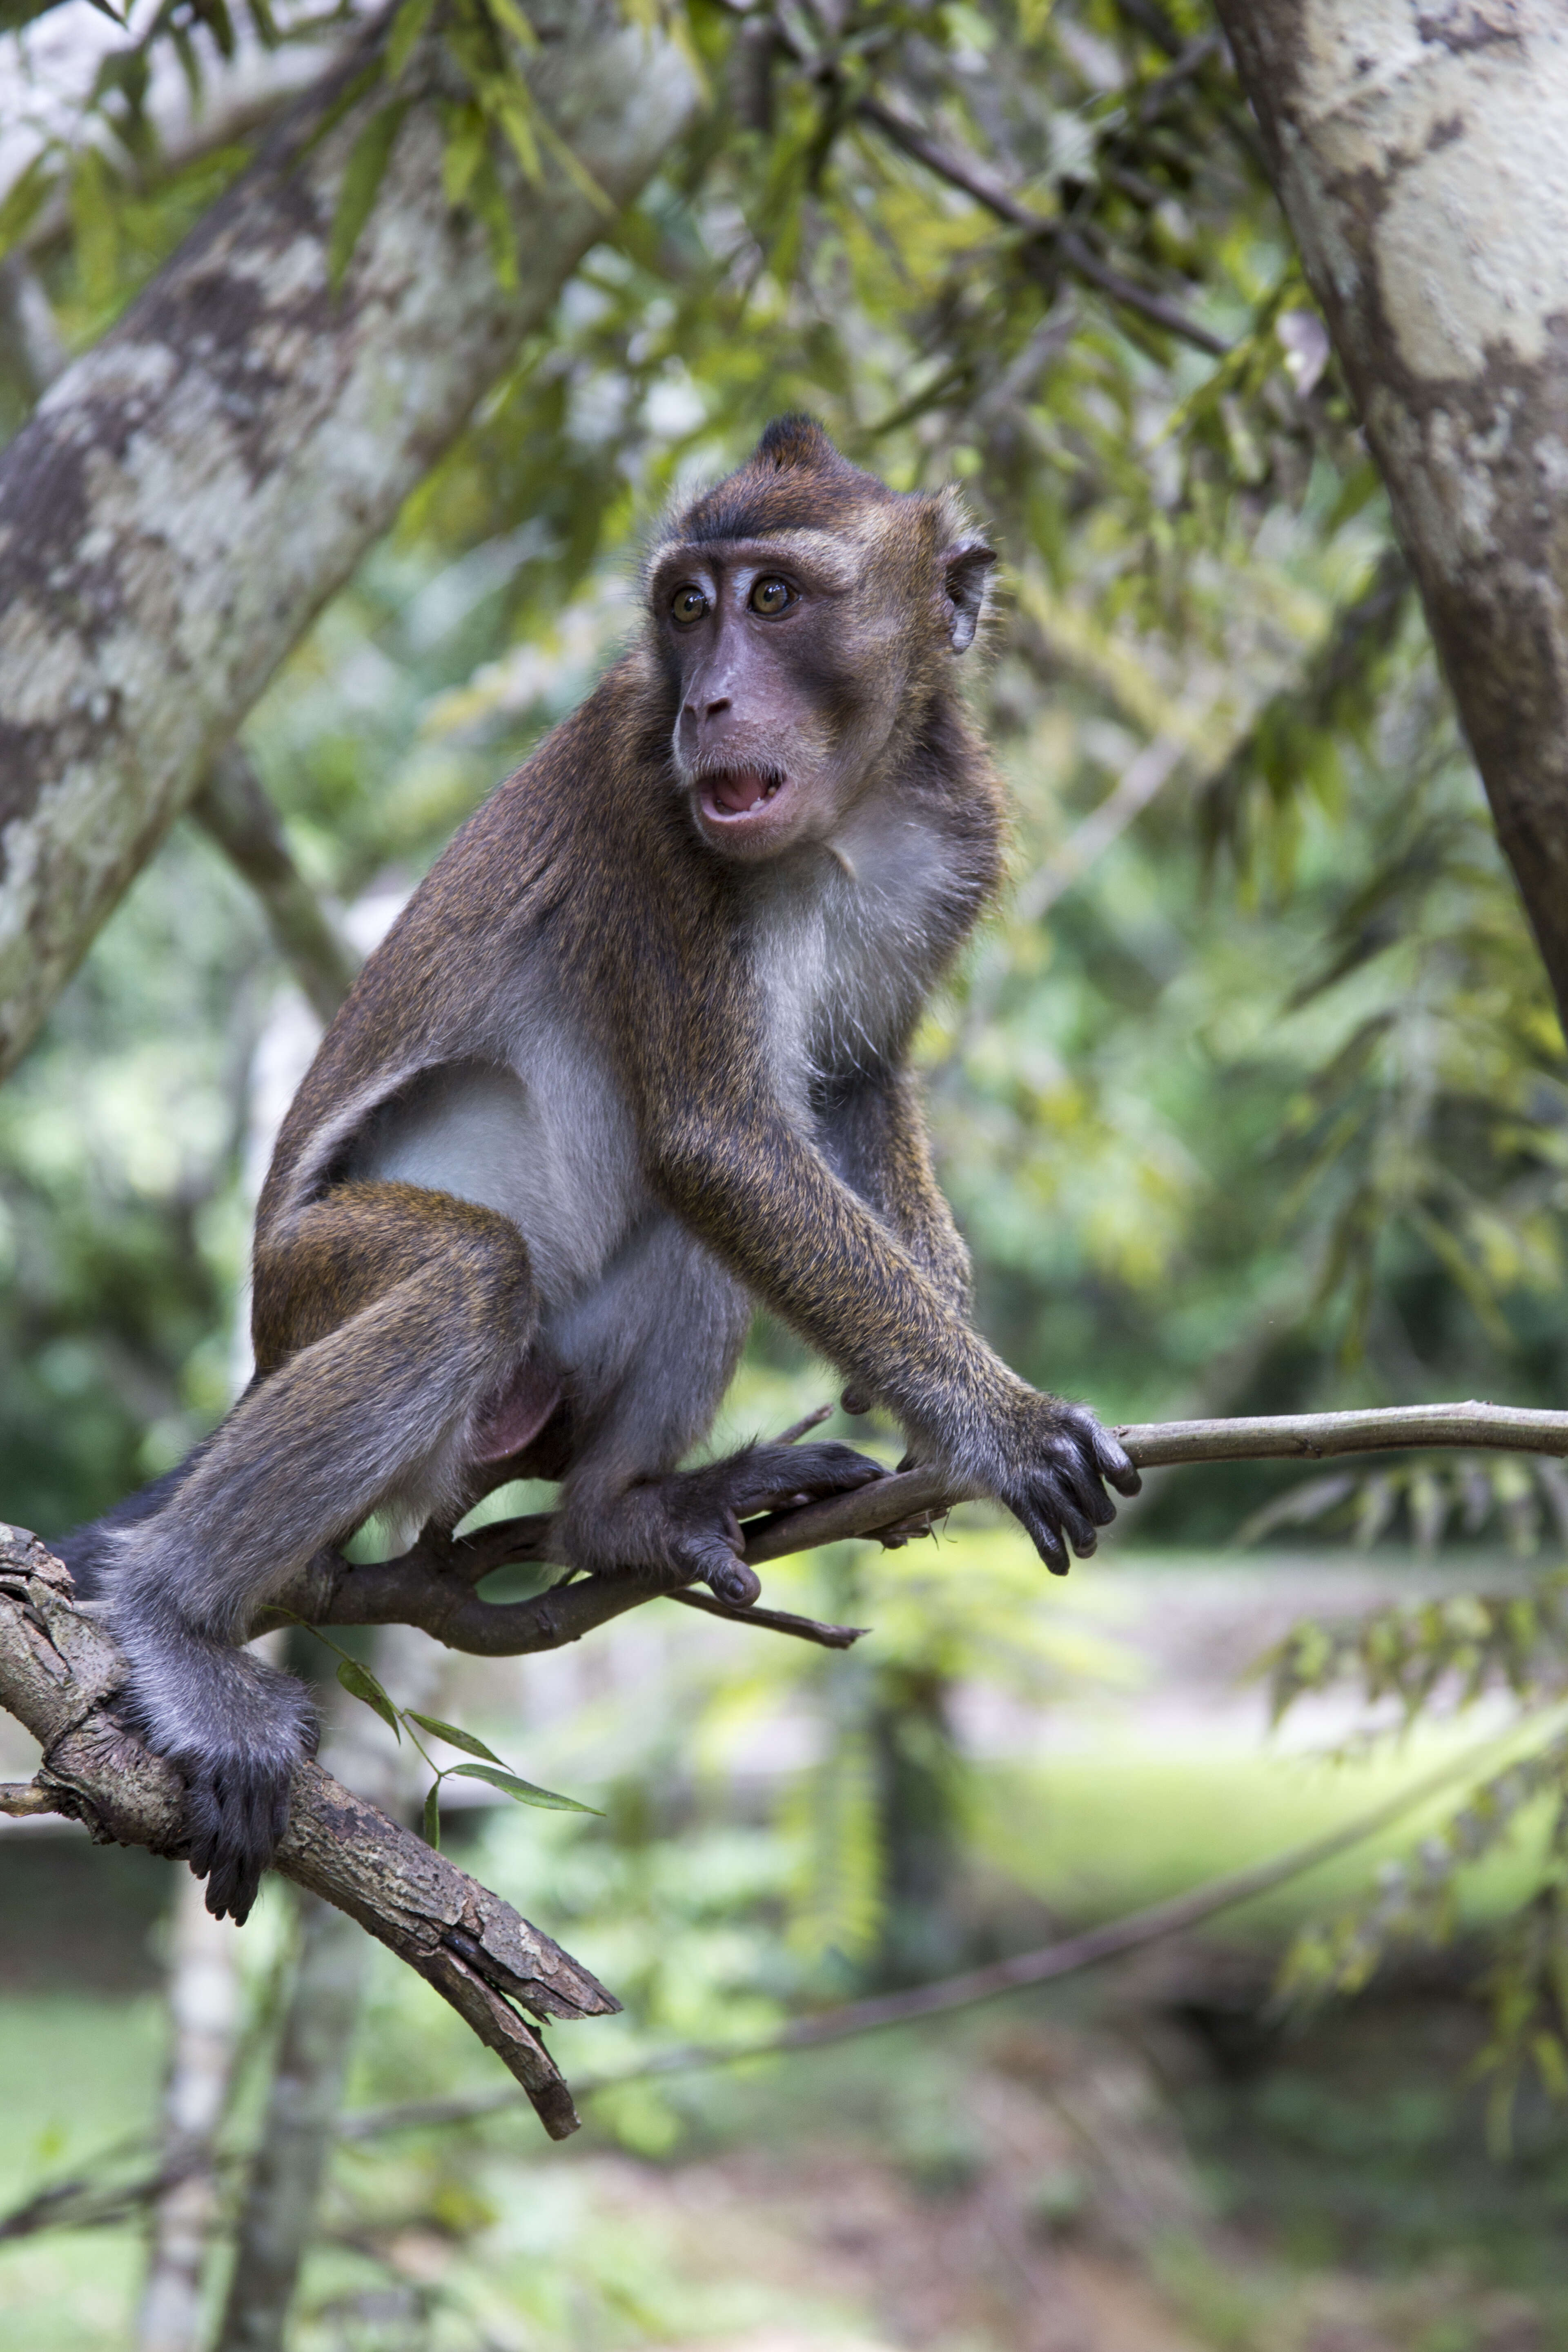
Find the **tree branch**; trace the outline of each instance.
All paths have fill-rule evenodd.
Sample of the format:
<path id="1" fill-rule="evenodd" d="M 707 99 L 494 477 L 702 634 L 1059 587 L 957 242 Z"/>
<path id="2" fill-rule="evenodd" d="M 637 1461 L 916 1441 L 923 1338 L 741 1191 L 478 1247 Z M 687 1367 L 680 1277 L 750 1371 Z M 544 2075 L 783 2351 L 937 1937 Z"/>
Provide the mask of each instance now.
<path id="1" fill-rule="evenodd" d="M 877 100 L 868 98 L 858 101 L 855 112 L 917 162 L 1009 225 L 1024 230 L 1034 245 L 1051 247 L 1060 263 L 1078 277 L 1106 293 L 1116 303 L 1214 357 L 1225 357 L 1231 347 L 1163 296 L 1143 288 L 1100 258 L 1083 235 L 1065 221 L 1047 216 L 1025 205 L 972 158 L 952 152 Z"/>
<path id="2" fill-rule="evenodd" d="M 285 1875 L 341 1908 L 433 1985 L 521 2084 L 552 2137 L 563 2137 L 578 2126 L 569 2090 L 540 2038 L 519 2012 L 568 2019 L 612 2012 L 619 2005 L 586 1970 L 496 1896 L 312 1762 L 294 1775 L 290 1823 L 274 1864 Z M 51 1811 L 85 1822 L 96 1842 L 140 1845 L 181 1859 L 182 1787 L 173 1765 L 153 1755 L 112 1711 L 124 1664 L 106 1632 L 73 1596 L 68 1574 L 35 1537 L 9 1529 L 0 1542 L 0 1704 L 21 1722 L 46 1751 L 34 1788 L 47 1794 Z"/>

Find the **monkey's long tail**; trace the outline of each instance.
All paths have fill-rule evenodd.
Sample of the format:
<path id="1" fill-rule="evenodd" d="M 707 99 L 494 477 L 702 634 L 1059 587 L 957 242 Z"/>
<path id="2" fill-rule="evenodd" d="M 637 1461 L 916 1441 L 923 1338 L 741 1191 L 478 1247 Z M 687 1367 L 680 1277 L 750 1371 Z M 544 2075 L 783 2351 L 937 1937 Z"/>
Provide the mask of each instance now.
<path id="1" fill-rule="evenodd" d="M 79 1596 L 89 1600 L 103 1591 L 106 1574 L 115 1559 L 114 1533 L 154 1516 L 170 1501 L 208 1450 L 218 1432 L 215 1431 L 199 1442 L 181 1464 L 111 1507 L 105 1514 L 47 1540 L 51 1550 L 68 1568 Z M 244 1393 L 247 1396 L 257 1381 L 253 1378 Z"/>

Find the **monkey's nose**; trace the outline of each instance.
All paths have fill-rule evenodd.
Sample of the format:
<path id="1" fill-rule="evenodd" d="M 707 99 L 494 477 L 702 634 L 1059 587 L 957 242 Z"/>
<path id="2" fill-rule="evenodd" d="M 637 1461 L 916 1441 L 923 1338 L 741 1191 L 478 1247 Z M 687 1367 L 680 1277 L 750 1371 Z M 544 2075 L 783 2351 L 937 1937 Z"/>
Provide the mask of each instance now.
<path id="1" fill-rule="evenodd" d="M 679 732 L 682 750 L 689 756 L 700 749 L 705 740 L 723 732 L 725 723 L 733 709 L 731 697 L 721 696 L 686 702 L 679 714 Z"/>

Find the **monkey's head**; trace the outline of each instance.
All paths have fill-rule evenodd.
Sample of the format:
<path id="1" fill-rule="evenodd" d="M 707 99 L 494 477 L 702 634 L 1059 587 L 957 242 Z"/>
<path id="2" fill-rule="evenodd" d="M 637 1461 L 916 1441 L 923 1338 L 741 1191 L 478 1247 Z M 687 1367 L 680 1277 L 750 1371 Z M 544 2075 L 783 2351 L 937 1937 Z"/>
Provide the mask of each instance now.
<path id="1" fill-rule="evenodd" d="M 952 659 L 974 641 L 994 552 L 966 524 L 956 493 L 900 494 L 843 459 L 816 421 L 797 415 L 771 423 L 747 463 L 678 516 L 654 554 L 648 580 L 651 642 L 668 689 L 675 768 L 700 834 L 721 856 L 750 862 L 773 857 L 801 843 L 830 840 L 865 794 L 883 781 L 947 684 Z"/>

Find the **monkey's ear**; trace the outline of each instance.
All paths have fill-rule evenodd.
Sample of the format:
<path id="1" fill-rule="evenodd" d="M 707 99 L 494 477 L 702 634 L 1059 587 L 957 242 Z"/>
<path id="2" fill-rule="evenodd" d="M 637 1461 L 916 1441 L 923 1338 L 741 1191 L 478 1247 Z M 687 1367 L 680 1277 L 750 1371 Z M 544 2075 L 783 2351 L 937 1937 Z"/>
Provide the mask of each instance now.
<path id="1" fill-rule="evenodd" d="M 994 550 L 981 539 L 968 538 L 948 547 L 939 558 L 942 573 L 950 643 L 955 654 L 964 652 L 973 641 L 985 603 L 988 575 L 997 560 Z"/>

